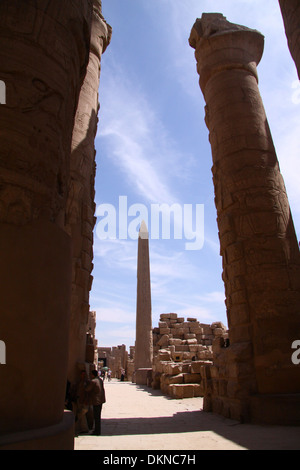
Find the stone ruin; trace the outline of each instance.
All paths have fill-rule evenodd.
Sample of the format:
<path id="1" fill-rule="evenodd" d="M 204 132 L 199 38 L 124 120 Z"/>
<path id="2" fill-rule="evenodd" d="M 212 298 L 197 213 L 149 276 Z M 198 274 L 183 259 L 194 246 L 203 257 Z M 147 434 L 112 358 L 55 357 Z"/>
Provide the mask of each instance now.
<path id="1" fill-rule="evenodd" d="M 1 81 L 5 81 L 5 96 L 1 96 L 1 142 L 0 241 L 1 261 L 0 278 L 1 300 L 0 329 L 6 344 L 7 362 L 0 368 L 0 377 L 5 386 L 0 388 L 0 449 L 74 449 L 73 417 L 64 411 L 66 379 L 75 380 L 79 363 L 85 362 L 87 349 L 92 360 L 93 338 L 87 335 L 93 252 L 95 155 L 94 140 L 97 128 L 98 100 L 101 55 L 109 44 L 112 30 L 101 15 L 101 0 L 42 0 L 38 2 L 18 0 L 1 0 L 0 5 L 0 47 Z M 187 374 L 199 374 L 195 364 L 202 360 L 200 388 L 204 389 L 204 408 L 244 421 L 290 424 L 300 424 L 300 370 L 291 361 L 291 343 L 299 338 L 300 270 L 299 250 L 287 197 L 266 116 L 257 86 L 257 66 L 263 54 L 263 36 L 256 31 L 230 23 L 221 15 L 204 14 L 201 20 L 197 20 L 191 32 L 190 45 L 194 48 L 201 88 L 206 102 L 205 121 L 209 129 L 213 161 L 213 174 L 225 289 L 230 345 L 225 336 L 217 334 L 212 345 L 213 358 L 199 359 L 198 354 L 210 354 L 210 344 L 180 342 L 201 339 L 197 338 L 169 338 L 163 332 L 156 342 L 162 341 L 157 364 L 170 363 L 156 373 L 164 378 L 182 374 L 183 380 L 189 380 Z M 289 47 L 300 77 L 299 0 L 279 0 Z M 168 383 L 179 393 L 179 386 L 191 384 Z M 173 360 L 171 351 L 176 354 L 180 361 Z"/>
<path id="2" fill-rule="evenodd" d="M 125 374 L 126 380 L 131 381 L 133 377 L 134 373 L 134 347 L 130 347 L 130 351 L 128 353 L 124 344 L 112 347 L 98 347 L 98 365 L 100 369 L 104 366 L 108 367 L 112 373 L 111 377 L 114 378 L 120 379 L 121 375 L 121 371 L 124 370 Z"/>
<path id="3" fill-rule="evenodd" d="M 83 368 L 88 369 L 88 373 L 89 372 L 96 367 L 98 360 L 98 342 L 96 338 L 96 312 L 92 310 L 89 314 L 88 321 L 86 329 L 86 343 L 85 362 L 76 364 L 81 371 Z"/>
<path id="4" fill-rule="evenodd" d="M 184 317 L 180 317 L 175 313 L 164 313 L 160 315 L 160 321 L 158 327 L 153 329 L 153 368 L 151 381 L 148 383 L 155 389 L 159 388 L 165 393 L 174 398 L 191 398 L 199 396 L 204 396 L 204 389 L 202 381 L 202 376 L 203 366 L 212 366 L 213 354 L 213 344 L 216 338 L 222 337 L 226 341 L 228 334 L 224 325 L 220 322 L 215 322 L 211 324 L 200 323 L 196 318 L 189 318 L 185 321 Z"/>

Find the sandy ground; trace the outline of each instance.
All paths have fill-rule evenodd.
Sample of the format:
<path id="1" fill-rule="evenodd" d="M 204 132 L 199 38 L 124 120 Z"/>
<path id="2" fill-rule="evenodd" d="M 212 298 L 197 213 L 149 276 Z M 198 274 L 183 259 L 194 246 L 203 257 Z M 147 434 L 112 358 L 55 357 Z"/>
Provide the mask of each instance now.
<path id="1" fill-rule="evenodd" d="M 153 390 L 145 386 L 138 386 L 129 382 L 121 382 L 114 379 L 110 382 L 105 381 L 106 402 L 103 406 L 102 417 L 102 436 L 80 435 L 75 438 L 75 450 L 101 450 L 105 451 L 134 450 L 223 450 L 300 450 L 300 427 L 266 426 L 243 424 L 210 413 L 202 412 L 203 398 L 185 399 L 172 399 L 164 395 L 158 390 Z"/>

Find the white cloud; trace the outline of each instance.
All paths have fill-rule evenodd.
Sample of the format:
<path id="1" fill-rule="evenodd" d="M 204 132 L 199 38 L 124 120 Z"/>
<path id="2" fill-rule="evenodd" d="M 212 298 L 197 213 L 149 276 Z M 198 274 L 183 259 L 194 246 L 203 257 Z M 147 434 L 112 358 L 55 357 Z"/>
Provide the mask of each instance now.
<path id="1" fill-rule="evenodd" d="M 170 54 L 178 72 L 174 75 L 179 81 L 187 95 L 201 100 L 204 106 L 203 98 L 197 82 L 196 62 L 189 49 L 187 42 L 191 27 L 196 19 L 201 17 L 203 12 L 219 12 L 224 14 L 230 22 L 241 24 L 259 31 L 265 36 L 265 45 L 263 57 L 258 67 L 259 83 L 260 90 L 273 137 L 281 169 L 285 182 L 297 230 L 300 231 L 300 211 L 299 207 L 300 191 L 298 172 L 294 170 L 299 166 L 299 131 L 300 127 L 299 108 L 299 82 L 295 66 L 288 48 L 283 22 L 278 1 L 268 0 L 262 2 L 258 0 L 214 0 L 213 5 L 210 0 L 202 0 L 199 5 L 199 0 L 191 0 L 188 5 L 174 0 L 165 0 L 164 4 L 169 13 L 166 21 L 170 24 L 167 31 L 172 31 L 172 40 L 168 41 Z M 206 240 L 209 244 L 211 240 Z"/>
<path id="2" fill-rule="evenodd" d="M 97 319 L 100 323 L 116 323 L 120 324 L 125 323 L 131 323 L 135 321 L 135 312 L 127 311 L 121 303 L 118 306 L 117 302 L 113 302 L 115 303 L 108 307 L 102 307 L 95 309 L 96 313 Z"/>
<path id="3" fill-rule="evenodd" d="M 128 352 L 130 346 L 134 346 L 135 340 L 135 329 L 127 325 L 122 327 L 117 328 L 111 327 L 104 330 L 101 329 L 101 323 L 97 327 L 96 331 L 98 342 L 98 347 L 111 347 L 120 345 L 125 344 Z"/>
<path id="4" fill-rule="evenodd" d="M 225 296 L 225 295 L 224 291 L 213 291 L 215 292 L 211 292 L 204 295 L 199 296 L 199 300 L 203 302 L 211 303 L 215 303 L 215 302 L 224 304 Z"/>
<path id="5" fill-rule="evenodd" d="M 168 133 L 159 116 L 140 87 L 134 87 L 135 80 L 129 79 L 129 72 L 122 69 L 114 64 L 112 59 L 107 61 L 106 68 L 106 74 L 107 80 L 102 80 L 101 87 L 101 124 L 97 135 L 102 139 L 101 145 L 108 146 L 108 153 L 116 166 L 124 172 L 130 186 L 130 190 L 143 197 L 148 202 L 164 202 L 170 204 L 175 203 L 177 199 L 174 189 L 174 185 L 170 182 L 172 177 L 182 177 L 188 172 L 186 164 L 191 157 L 186 154 L 184 158 L 178 151 L 175 143 Z"/>
<path id="6" fill-rule="evenodd" d="M 188 45 L 188 38 L 195 19 L 205 12 L 214 11 L 223 13 L 229 21 L 257 29 L 265 35 L 265 51 L 258 69 L 259 85 L 288 193 L 296 226 L 300 230 L 300 211 L 299 207 L 300 187 L 297 171 L 299 158 L 299 130 L 300 126 L 298 92 L 292 86 L 296 78 L 296 70 L 288 50 L 278 3 L 273 0 L 208 0 L 183 2 L 179 0 L 146 0 L 142 3 L 160 35 L 161 50 L 157 50 L 158 65 L 164 67 L 163 71 L 179 98 L 187 101 L 188 117 L 182 124 L 182 135 L 189 133 L 189 120 L 199 120 L 199 127 L 207 141 L 207 130 L 203 121 L 204 111 L 204 100 L 199 87 L 193 48 Z M 189 156 L 179 149 L 176 141 L 181 136 L 168 134 L 168 121 L 164 123 L 156 103 L 151 101 L 151 94 L 144 79 L 142 66 L 140 77 L 133 76 L 131 61 L 126 69 L 122 64 L 122 53 L 108 49 L 104 57 L 104 64 L 101 77 L 100 96 L 101 107 L 99 131 L 99 142 L 105 156 L 113 162 L 117 170 L 121 170 L 131 192 L 143 201 L 173 204 L 181 197 L 177 182 L 187 177 L 192 168 L 201 173 L 203 160 L 212 158 L 204 149 L 199 157 L 198 167 L 194 166 Z M 184 317 L 193 316 L 204 322 L 220 321 L 227 322 L 223 291 L 218 281 L 214 284 L 212 271 L 220 269 L 219 278 L 221 273 L 218 237 L 214 211 L 211 211 L 205 229 L 204 253 L 208 252 L 214 256 L 200 258 L 196 252 L 194 258 L 170 244 L 165 250 L 159 243 L 150 243 L 151 278 L 153 302 L 153 327 L 163 311 L 174 311 Z M 94 281 L 93 293 L 99 317 L 99 335 L 101 344 L 113 345 L 127 342 L 133 345 L 135 313 L 137 241 L 127 240 L 99 240 L 95 237 L 95 264 L 101 266 L 101 279 Z M 207 190 L 194 182 L 190 190 L 194 201 Z M 194 146 L 197 157 L 204 144 L 202 136 L 198 135 Z M 108 325 L 108 321 L 117 326 L 101 331 L 101 324 Z M 107 278 L 106 271 L 111 277 L 114 269 L 116 274 L 113 281 Z M 114 64 L 115 52 L 121 57 Z M 168 119 L 172 111 L 168 108 L 165 113 Z M 153 81 L 153 90 L 161 85 Z"/>
<path id="7" fill-rule="evenodd" d="M 127 240 L 118 240 L 120 239 L 112 240 L 99 240 L 97 236 L 95 236 L 94 243 L 94 256 L 101 258 L 103 262 L 111 267 L 118 268 L 124 268 L 136 271 L 137 265 L 137 244 L 135 241 Z"/>
<path id="8" fill-rule="evenodd" d="M 182 308 L 177 309 L 178 316 L 182 316 L 186 319 L 192 317 L 190 318 L 195 318 L 202 323 L 206 322 L 210 324 L 215 321 L 220 321 L 216 317 L 213 311 L 207 308 L 203 307 L 198 307 L 194 305 L 187 305 Z"/>

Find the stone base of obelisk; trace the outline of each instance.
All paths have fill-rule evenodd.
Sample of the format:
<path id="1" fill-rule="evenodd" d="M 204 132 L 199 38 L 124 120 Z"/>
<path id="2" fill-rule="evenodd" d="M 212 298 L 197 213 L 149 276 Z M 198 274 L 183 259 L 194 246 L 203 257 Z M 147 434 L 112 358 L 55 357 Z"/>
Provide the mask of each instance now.
<path id="1" fill-rule="evenodd" d="M 152 368 L 140 368 L 135 371 L 135 383 L 138 385 L 144 385 L 151 386 L 152 378 Z"/>
<path id="2" fill-rule="evenodd" d="M 62 421 L 56 425 L 51 426 L 44 428 L 36 429 L 15 433 L 8 434 L 0 437 L 0 450 L 74 450 L 74 417 L 73 413 L 69 411 L 65 411 Z"/>

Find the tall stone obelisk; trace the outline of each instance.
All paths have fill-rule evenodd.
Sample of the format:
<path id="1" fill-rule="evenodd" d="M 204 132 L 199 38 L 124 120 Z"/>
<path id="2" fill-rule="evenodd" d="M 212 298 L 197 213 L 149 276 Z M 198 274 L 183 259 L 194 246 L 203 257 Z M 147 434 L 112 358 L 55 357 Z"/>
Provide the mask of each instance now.
<path id="1" fill-rule="evenodd" d="M 151 295 L 150 273 L 149 250 L 149 236 L 146 224 L 143 220 L 140 227 L 138 242 L 137 277 L 137 293 L 136 316 L 136 332 L 135 355 L 135 380 L 137 384 L 147 384 L 147 377 L 152 368 L 153 349 L 152 330 L 152 318 Z"/>

